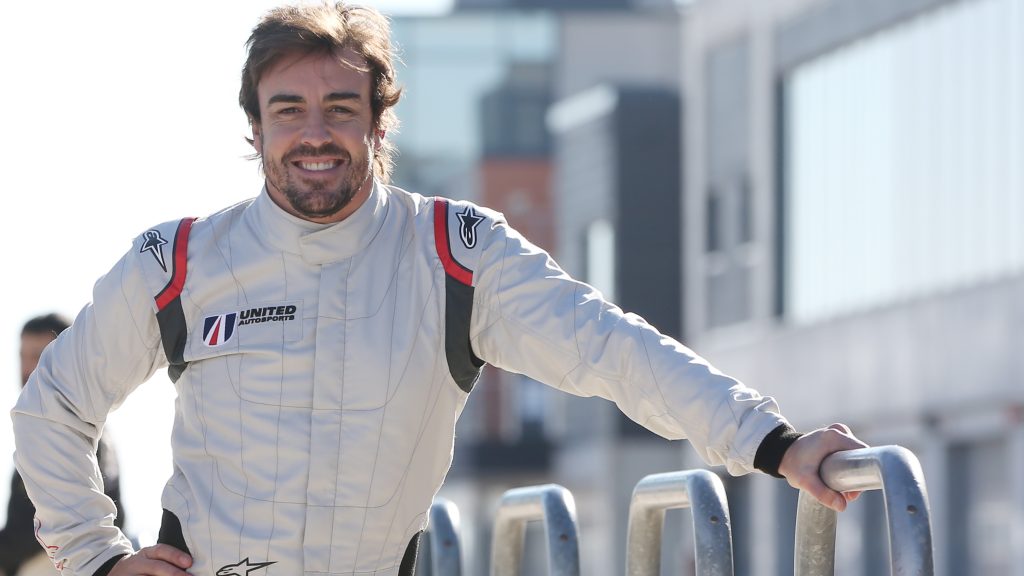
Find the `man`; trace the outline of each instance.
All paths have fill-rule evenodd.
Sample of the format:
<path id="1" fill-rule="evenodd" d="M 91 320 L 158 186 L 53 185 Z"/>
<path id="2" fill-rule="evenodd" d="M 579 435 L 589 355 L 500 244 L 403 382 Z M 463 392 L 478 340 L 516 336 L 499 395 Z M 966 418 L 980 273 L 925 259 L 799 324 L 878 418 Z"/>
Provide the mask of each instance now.
<path id="1" fill-rule="evenodd" d="M 18 464 L 38 509 L 41 539 L 64 574 L 231 575 L 358 574 L 388 576 L 412 574 L 418 538 L 451 461 L 455 423 L 484 362 L 527 375 L 573 394 L 604 396 L 642 425 L 668 438 L 688 438 L 706 461 L 740 475 L 761 468 L 813 493 L 825 504 L 842 510 L 847 499 L 822 485 L 817 470 L 825 454 L 863 446 L 841 424 L 799 436 L 780 414 L 774 401 L 717 372 L 695 354 L 564 274 L 547 255 L 507 226 L 501 215 L 469 203 L 426 198 L 387 185 L 392 153 L 385 135 L 397 124 L 392 108 L 399 100 L 387 20 L 374 10 L 340 4 L 273 9 L 250 36 L 240 96 L 267 179 L 260 195 L 206 218 L 161 224 L 143 233 L 94 290 L 94 300 L 48 352 L 14 410 Z M 165 364 L 179 394 L 172 440 L 174 471 L 161 497 L 165 513 L 157 545 L 135 552 L 109 520 L 111 508 L 81 478 L 95 478 L 82 450 L 98 435 L 108 412 Z"/>
<path id="2" fill-rule="evenodd" d="M 6 525 L 0 532 L 0 576 L 34 576 L 46 574 L 55 575 L 56 571 L 47 559 L 35 537 L 34 530 L 34 520 L 35 511 L 27 494 L 24 482 L 16 471 L 12 478 L 10 496 L 7 509 Z M 31 318 L 23 325 L 20 337 L 20 353 L 21 387 L 25 386 L 36 367 L 43 351 L 47 345 L 69 326 L 68 320 L 56 312 Z M 104 479 L 104 492 L 116 505 L 120 499 L 118 466 L 113 449 L 105 435 L 95 455 Z M 114 521 L 115 526 L 123 527 L 124 514 L 118 514 Z"/>

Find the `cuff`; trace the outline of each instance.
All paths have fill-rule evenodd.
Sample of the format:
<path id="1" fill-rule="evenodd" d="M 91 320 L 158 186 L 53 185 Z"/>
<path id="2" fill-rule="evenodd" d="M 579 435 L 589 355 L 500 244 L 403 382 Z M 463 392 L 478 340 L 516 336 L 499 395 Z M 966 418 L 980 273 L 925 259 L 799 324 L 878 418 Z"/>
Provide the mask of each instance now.
<path id="1" fill-rule="evenodd" d="M 106 562 L 95 572 L 94 572 L 93 576 L 107 576 L 117 562 L 124 558 L 128 556 L 128 554 L 121 554 L 111 558 Z"/>
<path id="2" fill-rule="evenodd" d="M 754 464 L 755 468 L 765 473 L 778 478 L 782 477 L 778 471 L 782 458 L 787 450 L 802 434 L 798 433 L 791 425 L 785 423 L 778 426 L 765 436 L 758 448 L 755 455 Z"/>

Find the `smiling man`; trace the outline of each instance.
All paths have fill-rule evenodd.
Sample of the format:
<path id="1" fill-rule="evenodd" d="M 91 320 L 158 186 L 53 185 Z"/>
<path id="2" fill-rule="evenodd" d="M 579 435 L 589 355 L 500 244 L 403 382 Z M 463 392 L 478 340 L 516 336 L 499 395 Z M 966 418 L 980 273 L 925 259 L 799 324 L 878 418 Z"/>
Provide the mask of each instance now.
<path id="1" fill-rule="evenodd" d="M 690 350 L 564 273 L 549 256 L 509 227 L 500 214 L 467 202 L 425 197 L 388 185 L 393 153 L 386 134 L 398 124 L 392 109 L 399 99 L 387 20 L 375 10 L 340 4 L 279 8 L 267 14 L 250 37 L 240 96 L 267 179 L 259 195 L 204 218 L 167 222 L 147 229 L 95 288 L 93 301 L 47 350 L 13 412 L 19 469 L 37 509 L 37 537 L 64 575 L 223 575 L 287 576 L 302 574 L 410 576 L 429 507 L 451 464 L 455 425 L 484 363 L 522 373 L 572 394 L 607 397 L 632 419 L 668 439 L 687 439 L 707 462 L 739 475 L 757 470 L 785 478 L 837 510 L 850 498 L 825 488 L 818 475 L 819 463 L 832 452 L 864 446 L 841 423 L 800 435 L 783 419 L 774 400 L 717 371 Z M 164 365 L 178 393 L 173 434 L 173 473 L 162 495 L 164 513 L 158 544 L 136 551 L 113 523 L 114 511 L 90 455 L 109 412 Z"/>

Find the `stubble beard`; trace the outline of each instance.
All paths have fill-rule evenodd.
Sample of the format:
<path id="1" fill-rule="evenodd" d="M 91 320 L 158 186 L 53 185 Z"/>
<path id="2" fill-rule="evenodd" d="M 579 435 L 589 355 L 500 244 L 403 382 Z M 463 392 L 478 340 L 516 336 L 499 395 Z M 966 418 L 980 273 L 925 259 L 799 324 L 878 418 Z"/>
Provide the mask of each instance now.
<path id="1" fill-rule="evenodd" d="M 275 187 L 283 194 L 294 211 L 304 218 L 318 219 L 330 217 L 344 210 L 371 177 L 370 156 L 363 156 L 353 159 L 352 155 L 342 150 L 334 143 L 327 143 L 317 148 L 310 146 L 300 146 L 290 151 L 279 161 L 265 159 L 264 164 L 268 185 Z M 305 179 L 289 170 L 288 166 L 294 158 L 303 156 L 328 156 L 341 157 L 347 165 L 342 181 L 336 185 L 316 179 Z"/>

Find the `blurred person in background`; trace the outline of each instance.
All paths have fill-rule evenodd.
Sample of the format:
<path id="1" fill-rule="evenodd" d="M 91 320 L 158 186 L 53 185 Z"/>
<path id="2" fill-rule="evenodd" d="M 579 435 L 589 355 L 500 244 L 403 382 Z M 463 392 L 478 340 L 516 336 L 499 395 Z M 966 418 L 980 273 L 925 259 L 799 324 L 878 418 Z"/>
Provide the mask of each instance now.
<path id="1" fill-rule="evenodd" d="M 266 182 L 258 195 L 205 218 L 169 221 L 144 231 L 118 263 L 95 286 L 93 300 L 46 353 L 13 412 L 17 463 L 39 512 L 39 537 L 64 575 L 247 575 L 350 574 L 411 576 L 430 504 L 451 466 L 456 422 L 484 363 L 525 375 L 575 395 L 606 397 L 637 422 L 668 439 L 687 439 L 706 462 L 738 475 L 757 470 L 783 478 L 839 511 L 850 497 L 824 487 L 817 470 L 828 453 L 865 446 L 841 423 L 801 435 L 783 418 L 774 400 L 717 371 L 698 355 L 563 272 L 548 255 L 508 226 L 501 214 L 468 202 L 426 197 L 388 185 L 394 151 L 386 135 L 398 126 L 393 108 L 400 99 L 388 20 L 376 10 L 339 3 L 273 9 L 258 23 L 248 41 L 240 95 Z M 136 551 L 112 522 L 113 506 L 93 489 L 97 471 L 85 456 L 110 411 L 164 365 L 178 393 L 172 439 L 174 471 L 162 494 L 164 514 L 157 544 Z"/>
<path id="2" fill-rule="evenodd" d="M 26 492 L 25 484 L 18 472 L 13 473 L 5 526 L 0 532 L 0 576 L 54 576 L 57 572 L 35 537 L 34 522 L 35 510 Z M 20 337 L 20 355 L 21 387 L 25 386 L 38 363 L 43 350 L 61 333 L 69 326 L 69 321 L 59 314 L 52 313 L 31 318 L 24 324 Z M 118 465 L 113 447 L 105 434 L 94 449 L 103 481 L 103 493 L 119 508 L 120 497 Z M 124 525 L 124 513 L 118 513 L 113 523 L 120 528 Z"/>

